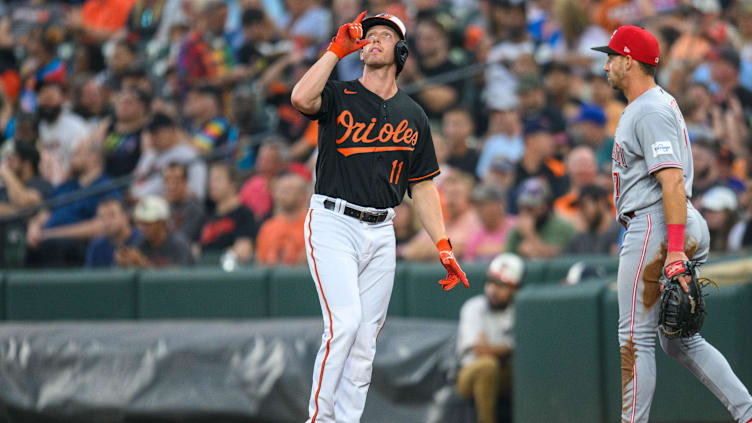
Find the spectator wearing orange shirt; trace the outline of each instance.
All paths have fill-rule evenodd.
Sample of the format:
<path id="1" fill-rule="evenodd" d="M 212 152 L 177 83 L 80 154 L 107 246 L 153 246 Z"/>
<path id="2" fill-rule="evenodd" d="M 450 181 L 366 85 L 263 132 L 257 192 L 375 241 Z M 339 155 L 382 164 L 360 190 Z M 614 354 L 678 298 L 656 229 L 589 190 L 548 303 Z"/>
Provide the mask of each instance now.
<path id="1" fill-rule="evenodd" d="M 588 222 L 584 221 L 578 205 L 581 191 L 584 186 L 588 185 L 595 184 L 598 175 L 595 155 L 589 147 L 585 146 L 580 146 L 572 150 L 566 158 L 566 165 L 570 183 L 570 190 L 564 195 L 554 201 L 554 210 L 562 217 L 574 225 L 578 230 L 584 230 Z"/>
<path id="2" fill-rule="evenodd" d="M 298 174 L 290 172 L 279 177 L 272 185 L 274 205 L 274 215 L 261 226 L 257 239 L 257 249 L 256 258 L 259 263 L 269 265 L 295 265 L 302 264 L 306 261 L 304 233 L 303 229 L 308 203 L 308 182 Z"/>

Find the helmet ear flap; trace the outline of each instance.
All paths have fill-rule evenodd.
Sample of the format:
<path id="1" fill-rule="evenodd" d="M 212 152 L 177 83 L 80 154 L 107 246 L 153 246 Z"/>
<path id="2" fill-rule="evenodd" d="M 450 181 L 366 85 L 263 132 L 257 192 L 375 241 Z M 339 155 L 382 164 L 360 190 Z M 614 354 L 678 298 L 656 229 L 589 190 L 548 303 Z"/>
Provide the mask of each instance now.
<path id="1" fill-rule="evenodd" d="M 408 57 L 409 53 L 407 42 L 404 40 L 399 40 L 394 47 L 394 59 L 396 66 L 396 75 L 399 75 Z"/>

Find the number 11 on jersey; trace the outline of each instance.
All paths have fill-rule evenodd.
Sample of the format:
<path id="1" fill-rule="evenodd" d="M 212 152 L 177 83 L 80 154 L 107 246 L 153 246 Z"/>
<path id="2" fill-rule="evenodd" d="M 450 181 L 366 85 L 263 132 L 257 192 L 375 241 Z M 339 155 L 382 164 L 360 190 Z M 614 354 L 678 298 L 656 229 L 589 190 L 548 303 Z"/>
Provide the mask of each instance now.
<path id="1" fill-rule="evenodd" d="M 394 160 L 392 163 L 392 167 L 389 182 L 391 183 L 398 184 L 398 182 L 400 175 L 404 162 L 402 161 Z M 395 173 L 395 169 L 396 171 L 396 176 Z"/>

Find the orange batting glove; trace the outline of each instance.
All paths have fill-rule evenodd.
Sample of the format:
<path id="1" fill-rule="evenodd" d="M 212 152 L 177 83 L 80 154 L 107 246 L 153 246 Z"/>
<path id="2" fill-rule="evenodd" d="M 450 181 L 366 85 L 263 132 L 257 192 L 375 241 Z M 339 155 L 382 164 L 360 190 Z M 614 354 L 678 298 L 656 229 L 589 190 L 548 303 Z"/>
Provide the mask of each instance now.
<path id="1" fill-rule="evenodd" d="M 339 27 L 337 34 L 332 40 L 327 49 L 337 55 L 339 60 L 353 52 L 358 50 L 371 41 L 369 40 L 360 40 L 363 36 L 363 29 L 361 23 L 366 14 L 365 10 L 352 22 L 346 23 Z"/>
<path id="2" fill-rule="evenodd" d="M 448 273 L 447 278 L 443 279 L 438 282 L 446 292 L 456 286 L 461 280 L 466 288 L 469 288 L 469 283 L 465 273 L 463 272 L 454 256 L 451 245 L 448 238 L 441 239 L 436 245 L 439 251 L 439 258 L 446 269 Z"/>

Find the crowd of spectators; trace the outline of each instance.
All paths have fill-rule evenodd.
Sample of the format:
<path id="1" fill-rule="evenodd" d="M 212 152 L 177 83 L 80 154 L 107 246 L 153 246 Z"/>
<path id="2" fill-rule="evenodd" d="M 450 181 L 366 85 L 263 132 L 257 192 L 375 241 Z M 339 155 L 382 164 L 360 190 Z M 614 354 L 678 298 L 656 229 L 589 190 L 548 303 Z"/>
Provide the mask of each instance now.
<path id="1" fill-rule="evenodd" d="M 397 14 L 406 24 L 410 55 L 397 84 L 423 106 L 430 120 L 441 173 L 436 180 L 454 252 L 465 262 L 486 261 L 505 251 L 527 258 L 544 258 L 562 254 L 617 253 L 621 228 L 614 220 L 611 173 L 612 136 L 626 100 L 608 85 L 602 68 L 606 58 L 588 47 L 606 44 L 612 31 L 621 24 L 640 24 L 657 36 L 662 51 L 656 81 L 677 98 L 688 126 L 695 171 L 692 201 L 708 220 L 714 254 L 738 252 L 752 244 L 752 0 L 674 0 L 655 2 L 632 0 L 407 0 L 0 0 L 0 263 L 4 266 L 99 266 L 154 267 L 200 263 L 299 265 L 306 263 L 302 224 L 314 181 L 317 127 L 290 105 L 290 89 L 324 50 L 337 27 L 364 10 Z M 400 260 L 435 260 L 435 246 L 417 224 L 410 198 L 396 209 L 395 230 Z M 362 66 L 356 54 L 341 60 L 331 78 L 357 79 Z"/>

